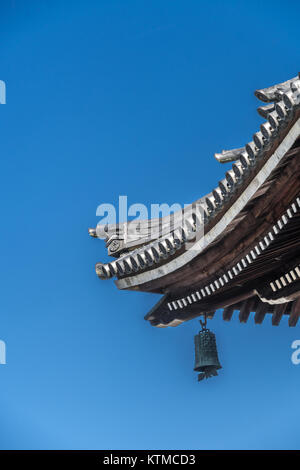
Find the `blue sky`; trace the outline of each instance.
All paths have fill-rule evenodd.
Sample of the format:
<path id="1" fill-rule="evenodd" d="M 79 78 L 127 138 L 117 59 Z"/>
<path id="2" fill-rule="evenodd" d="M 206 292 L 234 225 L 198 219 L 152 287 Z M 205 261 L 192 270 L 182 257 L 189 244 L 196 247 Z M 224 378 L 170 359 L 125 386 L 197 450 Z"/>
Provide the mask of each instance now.
<path id="1" fill-rule="evenodd" d="M 272 327 L 269 317 L 262 326 L 254 325 L 252 316 L 246 325 L 241 325 L 236 317 L 226 324 L 218 311 L 211 325 L 217 337 L 222 368 L 218 377 L 198 384 L 194 368 L 193 337 L 200 327 L 196 319 L 177 328 L 155 329 L 142 319 L 160 296 L 149 294 L 118 291 L 113 282 L 101 282 L 94 273 L 95 262 L 108 259 L 102 242 L 88 238 L 87 228 L 97 224 L 96 207 L 103 202 L 116 204 L 120 195 L 128 195 L 128 203 L 189 203 L 211 190 L 224 174 L 226 168 L 215 161 L 213 152 L 244 145 L 258 128 L 261 121 L 255 110 L 257 104 L 253 90 L 294 77 L 299 72 L 300 54 L 299 22 L 300 4 L 295 1 L 234 2 L 168 1 L 14 1 L 0 2 L 0 78 L 7 84 L 7 104 L 0 106 L 1 134 L 1 172 L 0 179 L 2 228 L 1 256 L 0 339 L 7 343 L 7 365 L 0 365 L 0 449 L 144 449 L 203 449 L 279 449 L 299 448 L 299 407 L 300 367 L 291 363 L 291 343 L 300 337 L 299 328 L 289 329 L 285 318 L 279 327 Z"/>

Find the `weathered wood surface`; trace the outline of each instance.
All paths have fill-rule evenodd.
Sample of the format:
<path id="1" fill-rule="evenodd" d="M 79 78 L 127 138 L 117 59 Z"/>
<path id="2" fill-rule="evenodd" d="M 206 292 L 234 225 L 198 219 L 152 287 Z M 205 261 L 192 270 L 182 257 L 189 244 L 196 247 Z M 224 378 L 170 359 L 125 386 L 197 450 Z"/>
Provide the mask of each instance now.
<path id="1" fill-rule="evenodd" d="M 299 298 L 293 302 L 293 304 L 291 312 L 289 318 L 289 326 L 294 327 L 296 326 L 300 315 L 300 298 Z"/>
<path id="2" fill-rule="evenodd" d="M 261 324 L 264 320 L 269 308 L 269 305 L 266 303 L 260 302 L 255 314 L 254 320 L 256 324 Z"/>
<path id="3" fill-rule="evenodd" d="M 163 269 L 155 266 L 143 269 L 146 274 L 128 275 L 124 282 L 122 279 L 117 284 L 119 288 L 146 290 L 154 289 L 156 284 L 163 288 L 167 285 L 166 279 L 168 278 L 167 274 L 174 270 L 178 273 L 181 280 L 181 267 L 178 262 L 174 263 L 172 268 L 172 261 L 169 257 L 165 260 L 161 259 L 157 262 Z M 211 219 L 209 219 L 205 227 L 205 234 L 217 233 L 215 227 L 219 230 L 218 225 L 219 221 L 223 226 L 223 216 L 227 218 L 232 212 L 232 207 L 236 204 L 240 205 L 242 190 L 238 186 L 237 189 L 232 195 L 230 202 L 226 206 L 225 202 L 221 211 L 217 211 Z M 261 172 L 264 171 L 264 164 L 269 161 L 268 156 L 274 160 L 276 147 L 281 143 L 279 139 L 270 150 L 270 154 L 267 153 L 264 158 L 259 161 L 255 171 L 247 181 L 248 185 L 244 191 L 248 191 L 251 184 L 253 193 L 253 188 L 257 187 L 257 178 L 261 176 Z M 191 256 L 195 258 L 196 250 L 189 250 L 181 258 L 181 255 L 185 250 L 183 245 L 182 251 L 177 250 L 176 255 L 181 265 L 185 264 L 188 265 L 192 263 Z M 245 209 L 241 207 L 235 219 L 232 216 L 232 223 L 243 215 Z M 210 239 L 209 245 L 212 246 L 217 242 L 217 239 L 211 240 L 211 234 L 209 238 L 205 237 L 203 241 Z M 298 121 L 295 129 L 293 128 L 291 132 L 298 133 L 299 121 Z M 222 231 L 221 236 L 228 231 L 226 225 Z M 182 262 L 181 259 L 187 259 L 188 257 L 191 261 Z M 147 288 L 148 280 L 151 285 L 151 289 Z M 165 263 L 169 263 L 168 264 L 165 270 Z M 150 270 L 150 276 L 146 273 Z M 255 192 L 252 197 L 255 199 Z M 249 217 L 251 218 L 251 213 Z"/>
<path id="4" fill-rule="evenodd" d="M 300 294 L 300 249 L 299 245 L 300 231 L 300 215 L 296 214 L 287 223 L 274 241 L 249 265 L 237 277 L 214 294 L 198 301 L 193 305 L 187 305 L 183 308 L 172 312 L 173 316 L 180 319 L 194 318 L 194 312 L 200 314 L 212 308 L 222 308 L 226 307 L 223 314 L 225 320 L 230 320 L 233 312 L 233 304 L 236 304 L 238 292 L 245 298 L 253 296 L 254 290 L 262 298 L 267 297 L 264 302 L 257 304 L 257 308 L 253 309 L 257 314 L 254 321 L 258 323 L 264 319 L 264 314 L 273 312 L 275 305 L 269 305 L 268 302 L 287 302 L 287 305 L 291 305 L 293 300 Z M 169 294 L 160 308 L 152 310 L 152 318 L 158 319 L 163 318 L 166 307 L 179 294 L 175 292 Z M 270 282 L 275 283 L 276 278 L 282 279 L 280 288 L 277 287 L 274 293 L 270 286 L 267 290 L 263 288 L 264 285 L 268 286 Z M 280 312 L 275 311 L 274 324 L 275 326 L 280 318 Z M 241 310 L 240 305 L 234 305 L 234 310 Z M 191 296 L 191 290 L 188 290 L 184 293 Z M 243 322 L 244 317 L 241 311 L 241 319 Z M 263 306 L 268 306 L 268 310 L 264 310 Z M 199 284 L 196 288 L 200 289 Z M 259 314 L 263 314 L 262 318 Z"/>
<path id="5" fill-rule="evenodd" d="M 245 217 L 242 212 L 239 217 L 239 221 L 233 221 L 226 229 L 218 241 L 217 241 L 195 260 L 187 266 L 164 277 L 150 282 L 140 286 L 138 290 L 142 290 L 161 293 L 165 290 L 169 292 L 180 292 L 194 285 L 201 285 L 201 281 L 207 281 L 211 276 L 215 276 L 219 271 L 226 270 L 227 267 L 236 263 L 239 258 L 261 237 L 270 229 L 275 222 L 282 214 L 286 206 L 295 198 L 298 193 L 300 178 L 300 149 L 295 149 L 291 152 L 292 156 L 288 164 L 280 168 L 274 182 L 266 182 L 267 190 L 262 198 L 257 196 L 255 205 L 252 205 L 252 200 L 245 208 Z"/>
<path id="6" fill-rule="evenodd" d="M 278 326 L 287 308 L 287 304 L 277 304 L 274 309 L 274 312 L 272 318 L 272 325 L 274 326 Z"/>

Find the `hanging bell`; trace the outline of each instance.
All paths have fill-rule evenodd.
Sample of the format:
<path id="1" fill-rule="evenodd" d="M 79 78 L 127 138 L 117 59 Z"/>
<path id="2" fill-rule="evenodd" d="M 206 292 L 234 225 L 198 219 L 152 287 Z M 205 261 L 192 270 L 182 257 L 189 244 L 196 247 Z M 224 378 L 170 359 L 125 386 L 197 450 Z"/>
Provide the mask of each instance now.
<path id="1" fill-rule="evenodd" d="M 222 368 L 218 358 L 218 354 L 217 350 L 215 334 L 208 329 L 204 328 L 201 321 L 202 326 L 202 330 L 194 337 L 195 345 L 195 363 L 194 370 L 198 372 L 202 372 L 198 375 L 198 381 L 214 376 L 218 376 L 217 370 Z"/>

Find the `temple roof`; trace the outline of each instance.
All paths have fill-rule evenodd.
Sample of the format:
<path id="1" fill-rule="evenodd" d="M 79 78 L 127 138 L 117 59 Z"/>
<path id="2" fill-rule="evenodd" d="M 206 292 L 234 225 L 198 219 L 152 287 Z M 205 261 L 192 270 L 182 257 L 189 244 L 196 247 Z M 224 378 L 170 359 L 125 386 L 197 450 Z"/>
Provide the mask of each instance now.
<path id="1" fill-rule="evenodd" d="M 264 255 L 275 246 L 282 230 L 294 217 L 298 220 L 299 159 L 295 158 L 300 152 L 298 141 L 300 133 L 300 79 L 295 78 L 271 87 L 255 91 L 257 98 L 270 104 L 258 108 L 258 113 L 266 119 L 250 141 L 242 148 L 224 151 L 214 155 L 220 163 L 233 161 L 232 167 L 212 191 L 193 203 L 184 210 L 163 218 L 138 221 L 90 229 L 91 237 L 105 238 L 109 255 L 116 257 L 113 262 L 96 264 L 96 271 L 101 280 L 117 276 L 117 288 L 165 293 L 164 299 L 146 317 L 154 324 L 162 326 L 159 322 L 159 315 L 169 316 L 170 320 L 163 323 L 172 326 L 193 317 L 210 308 L 207 298 L 216 299 L 221 295 L 223 299 L 229 294 L 229 302 L 240 295 L 241 290 L 246 289 L 246 298 L 255 296 L 257 306 L 261 302 L 272 304 L 273 298 L 263 298 L 249 274 L 254 268 L 264 282 L 268 276 L 276 276 L 281 269 L 281 263 L 264 262 L 267 269 L 260 271 L 257 267 Z M 283 294 L 281 302 L 292 302 L 295 297 L 286 298 Z M 291 252 L 287 249 L 279 255 L 287 258 Z M 228 305 L 239 305 L 242 300 L 237 301 Z M 247 271 L 246 281 L 240 280 Z M 290 312 L 290 308 L 286 308 L 285 313 Z"/>

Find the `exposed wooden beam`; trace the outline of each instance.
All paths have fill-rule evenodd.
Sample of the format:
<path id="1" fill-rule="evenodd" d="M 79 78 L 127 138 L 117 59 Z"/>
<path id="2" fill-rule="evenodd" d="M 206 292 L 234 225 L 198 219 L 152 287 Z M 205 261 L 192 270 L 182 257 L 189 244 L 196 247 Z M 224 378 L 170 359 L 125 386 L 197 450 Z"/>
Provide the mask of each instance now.
<path id="1" fill-rule="evenodd" d="M 213 319 L 214 315 L 215 315 L 215 311 L 211 311 L 206 313 L 208 319 Z"/>
<path id="2" fill-rule="evenodd" d="M 227 307 L 223 310 L 223 320 L 228 321 L 230 321 L 234 312 L 235 308 L 235 305 L 231 305 Z"/>
<path id="3" fill-rule="evenodd" d="M 256 298 L 254 297 L 252 297 L 243 302 L 243 303 L 240 310 L 239 319 L 241 323 L 246 323 L 252 310 L 254 310 L 254 307 L 256 302 Z"/>
<path id="4" fill-rule="evenodd" d="M 297 324 L 300 314 L 300 297 L 293 302 L 290 315 L 289 318 L 289 326 L 291 327 L 295 327 Z"/>
<path id="5" fill-rule="evenodd" d="M 268 304 L 263 302 L 259 302 L 254 319 L 255 323 L 257 324 L 261 324 L 263 321 L 268 310 L 269 306 Z"/>
<path id="6" fill-rule="evenodd" d="M 288 303 L 283 303 L 285 304 L 277 304 L 274 309 L 274 312 L 272 316 L 272 325 L 274 326 L 278 326 L 281 320 L 281 319 L 287 308 Z"/>

